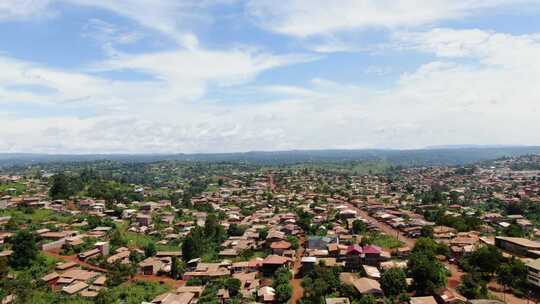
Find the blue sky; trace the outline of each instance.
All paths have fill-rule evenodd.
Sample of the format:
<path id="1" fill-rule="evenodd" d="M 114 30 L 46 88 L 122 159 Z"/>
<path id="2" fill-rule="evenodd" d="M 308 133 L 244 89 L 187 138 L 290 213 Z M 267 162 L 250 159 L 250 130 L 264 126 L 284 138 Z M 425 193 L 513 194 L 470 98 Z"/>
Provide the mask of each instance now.
<path id="1" fill-rule="evenodd" d="M 489 0 L 467 1 L 445 0 L 293 0 L 282 3 L 265 0 L 1 0 L 0 8 L 0 152 L 80 153 L 227 152 L 257 150 L 352 148 L 417 148 L 434 145 L 465 144 L 520 144 L 540 145 L 538 121 L 540 102 L 540 0 Z"/>

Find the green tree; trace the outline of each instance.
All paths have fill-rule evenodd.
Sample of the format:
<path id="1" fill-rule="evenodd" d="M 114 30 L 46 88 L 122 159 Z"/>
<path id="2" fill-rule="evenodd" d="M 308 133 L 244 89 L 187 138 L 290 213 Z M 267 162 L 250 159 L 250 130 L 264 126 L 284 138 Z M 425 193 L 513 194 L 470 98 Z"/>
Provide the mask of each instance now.
<path id="1" fill-rule="evenodd" d="M 153 242 L 149 242 L 144 248 L 145 255 L 147 258 L 150 257 L 154 256 L 156 253 L 157 252 L 155 244 Z"/>
<path id="2" fill-rule="evenodd" d="M 190 233 L 186 236 L 183 243 L 182 244 L 182 255 L 185 261 L 188 261 L 194 258 L 198 257 L 202 254 L 202 250 L 200 248 L 200 244 L 195 241 L 193 236 L 190 231 Z"/>
<path id="3" fill-rule="evenodd" d="M 259 240 L 265 240 L 268 235 L 269 232 L 267 228 L 263 228 L 258 231 L 259 235 Z"/>
<path id="4" fill-rule="evenodd" d="M 187 192 L 185 192 L 182 198 L 182 206 L 186 208 L 192 208 L 193 206 L 191 201 L 192 197 L 191 193 Z"/>
<path id="5" fill-rule="evenodd" d="M 177 258 L 178 257 L 173 257 L 171 263 L 171 276 L 173 279 L 177 279 L 182 276 L 185 271 L 186 267 L 185 263 Z"/>
<path id="6" fill-rule="evenodd" d="M 241 282 L 239 279 L 235 278 L 227 278 L 225 282 L 225 286 L 231 296 L 233 297 L 237 295 L 241 287 Z"/>
<path id="7" fill-rule="evenodd" d="M 245 227 L 240 226 L 234 223 L 230 225 L 227 231 L 227 234 L 230 236 L 241 236 L 243 235 L 245 231 Z"/>
<path id="8" fill-rule="evenodd" d="M 446 270 L 443 265 L 431 256 L 420 252 L 410 254 L 408 268 L 409 274 L 413 279 L 413 287 L 418 295 L 429 295 L 434 293 L 436 289 L 444 287 L 446 283 Z"/>
<path id="9" fill-rule="evenodd" d="M 295 250 L 299 248 L 300 246 L 298 238 L 295 236 L 291 235 L 287 237 L 287 240 L 290 244 L 291 242 L 291 248 Z"/>
<path id="10" fill-rule="evenodd" d="M 430 238 L 423 237 L 418 239 L 417 240 L 414 247 L 412 251 L 412 253 L 420 253 L 424 255 L 426 255 L 430 257 L 434 257 L 437 255 L 438 245 L 434 240 Z"/>
<path id="11" fill-rule="evenodd" d="M 136 273 L 136 269 L 134 264 L 123 264 L 118 261 L 109 268 L 107 284 L 112 287 L 117 286 L 123 283 L 130 277 L 134 276 Z"/>
<path id="12" fill-rule="evenodd" d="M 466 258 L 467 264 L 480 272 L 485 275 L 491 276 L 496 272 L 503 261 L 503 257 L 501 252 L 497 247 L 490 245 L 481 247 L 472 253 Z"/>
<path id="13" fill-rule="evenodd" d="M 497 271 L 496 276 L 497 281 L 506 288 L 511 287 L 515 289 L 515 290 L 526 291 L 528 285 L 527 278 L 528 272 L 526 264 L 519 259 L 513 258 L 506 262 L 501 264 Z"/>
<path id="14" fill-rule="evenodd" d="M 13 268 L 20 269 L 24 268 L 29 267 L 38 256 L 38 248 L 36 242 L 35 236 L 30 232 L 26 230 L 19 230 L 11 240 L 13 252 L 10 259 L 10 263 Z"/>
<path id="15" fill-rule="evenodd" d="M 363 295 L 360 300 L 359 300 L 354 304 L 373 304 L 377 303 L 377 302 L 376 298 L 372 295 L 368 294 L 369 295 Z"/>
<path id="16" fill-rule="evenodd" d="M 487 296 L 487 292 L 486 281 L 482 280 L 480 275 L 475 273 L 471 273 L 463 276 L 460 285 L 458 289 L 462 295 L 469 299 L 473 299 L 484 298 Z"/>
<path id="17" fill-rule="evenodd" d="M 116 228 L 112 231 L 110 238 L 110 242 L 111 246 L 116 247 L 121 247 L 126 245 L 127 243 L 123 233 L 120 229 Z"/>
<path id="18" fill-rule="evenodd" d="M 381 287 L 384 292 L 385 296 L 393 298 L 406 291 L 407 286 L 406 279 L 406 275 L 404 271 L 398 268 L 393 268 L 384 272 L 380 280 Z"/>
<path id="19" fill-rule="evenodd" d="M 367 226 L 365 222 L 361 220 L 357 219 L 353 221 L 352 225 L 352 229 L 353 233 L 358 234 L 359 234 L 363 233 L 367 231 Z"/>
<path id="20" fill-rule="evenodd" d="M 49 196 L 53 199 L 64 199 L 68 198 L 76 193 L 76 191 L 82 189 L 82 182 L 79 180 L 71 179 L 63 173 L 58 173 L 60 174 L 55 174 L 52 178 L 52 184 L 49 190 Z"/>
<path id="21" fill-rule="evenodd" d="M 291 285 L 287 284 L 281 284 L 276 287 L 276 300 L 280 303 L 285 303 L 291 298 L 292 294 L 292 289 Z"/>
<path id="22" fill-rule="evenodd" d="M 9 266 L 8 259 L 5 257 L 0 257 L 0 279 L 2 279 L 6 277 L 9 272 Z"/>

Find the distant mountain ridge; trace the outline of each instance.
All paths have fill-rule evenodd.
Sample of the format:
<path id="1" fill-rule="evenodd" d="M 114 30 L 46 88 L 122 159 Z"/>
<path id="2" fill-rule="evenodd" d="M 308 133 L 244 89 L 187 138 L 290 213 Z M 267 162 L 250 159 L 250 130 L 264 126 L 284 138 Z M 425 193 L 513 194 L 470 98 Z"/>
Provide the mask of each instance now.
<path id="1" fill-rule="evenodd" d="M 411 150 L 369 149 L 359 150 L 301 150 L 279 151 L 259 151 L 232 153 L 162 154 L 90 154 L 82 155 L 68 154 L 64 155 L 58 154 L 5 153 L 0 153 L 0 166 L 27 165 L 39 163 L 62 162 L 78 162 L 106 160 L 125 162 L 185 161 L 223 162 L 227 161 L 236 162 L 240 161 L 261 164 L 270 164 L 281 165 L 311 162 L 336 162 L 359 161 L 385 161 L 392 165 L 415 166 L 448 165 L 459 165 L 494 159 L 507 156 L 516 156 L 530 154 L 540 154 L 540 146 L 508 146 L 494 147 L 469 146 L 465 147 L 430 148 Z"/>

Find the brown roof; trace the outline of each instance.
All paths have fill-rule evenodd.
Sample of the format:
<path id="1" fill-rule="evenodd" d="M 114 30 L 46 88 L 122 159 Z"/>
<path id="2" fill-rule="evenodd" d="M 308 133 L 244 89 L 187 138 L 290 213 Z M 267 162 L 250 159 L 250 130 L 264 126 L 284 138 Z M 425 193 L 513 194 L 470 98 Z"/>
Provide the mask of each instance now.
<path id="1" fill-rule="evenodd" d="M 267 256 L 263 261 L 263 265 L 264 264 L 281 265 L 290 262 L 291 259 L 290 258 L 274 255 L 269 255 L 271 256 Z"/>
<path id="2" fill-rule="evenodd" d="M 42 277 L 41 280 L 46 282 L 59 278 L 59 277 L 58 273 L 54 272 L 53 272 L 51 273 L 50 273 Z"/>
<path id="3" fill-rule="evenodd" d="M 60 275 L 60 277 L 65 278 L 71 278 L 75 280 L 82 281 L 86 281 L 96 277 L 100 274 L 96 272 L 93 272 L 80 269 L 73 269 L 65 272 Z"/>
<path id="4" fill-rule="evenodd" d="M 186 292 L 192 293 L 198 296 L 200 296 L 204 290 L 205 288 L 205 286 L 181 286 L 176 289 L 176 293 L 178 294 L 183 293 L 188 293 Z"/>
<path id="5" fill-rule="evenodd" d="M 98 285 L 104 285 L 107 279 L 108 278 L 104 275 L 102 275 L 98 277 L 93 283 L 93 284 Z"/>
<path id="6" fill-rule="evenodd" d="M 433 296 L 424 296 L 422 297 L 412 297 L 410 300 L 410 304 L 438 304 Z"/>
<path id="7" fill-rule="evenodd" d="M 270 247 L 273 249 L 289 249 L 291 247 L 291 243 L 290 243 L 286 241 L 278 241 L 280 242 L 275 242 L 271 243 Z"/>
<path id="8" fill-rule="evenodd" d="M 70 294 L 74 294 L 88 287 L 88 284 L 79 281 L 68 286 L 63 287 L 62 290 L 67 293 Z"/>
<path id="9" fill-rule="evenodd" d="M 496 239 L 498 239 L 513 243 L 524 247 L 531 248 L 540 249 L 540 242 L 531 241 L 531 240 L 523 238 L 511 237 L 496 237 Z"/>
<path id="10" fill-rule="evenodd" d="M 159 296 L 154 299 L 151 303 L 160 304 L 187 304 L 191 303 L 191 302 L 195 296 L 195 294 L 187 292 L 185 293 L 178 294 L 170 293 L 166 293 Z"/>
<path id="11" fill-rule="evenodd" d="M 67 262 L 59 264 L 56 267 L 56 269 L 61 270 L 65 270 L 73 267 L 77 265 L 77 263 L 73 262 Z"/>

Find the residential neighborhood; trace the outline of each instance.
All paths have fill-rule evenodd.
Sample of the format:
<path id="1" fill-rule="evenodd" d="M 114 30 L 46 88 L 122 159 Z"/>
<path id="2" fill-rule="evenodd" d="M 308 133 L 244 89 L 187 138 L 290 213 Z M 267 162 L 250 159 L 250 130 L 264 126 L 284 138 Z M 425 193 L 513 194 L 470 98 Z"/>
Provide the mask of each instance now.
<path id="1" fill-rule="evenodd" d="M 99 169 L 91 172 L 85 169 L 77 173 L 56 173 L 40 172 L 36 175 L 1 175 L 1 241 L 3 250 L 0 254 L 3 278 L 19 280 L 26 267 L 39 263 L 34 279 L 23 284 L 37 285 L 40 292 L 62 301 L 113 303 L 123 297 L 130 302 L 174 304 L 209 303 L 375 303 L 384 299 L 405 303 L 459 303 L 482 299 L 512 303 L 535 300 L 538 295 L 540 264 L 540 238 L 538 205 L 540 201 L 540 171 L 514 169 L 524 163 L 540 163 L 540 156 L 526 156 L 466 166 L 409 167 L 387 174 L 354 175 L 311 169 L 229 170 L 204 181 L 204 188 L 192 182 L 176 186 L 168 182 L 148 184 L 122 184 L 99 176 Z M 5 286 L 2 303 L 14 303 L 29 295 L 23 302 L 31 301 L 31 294 L 22 294 Z M 122 289 L 139 288 L 145 291 L 135 300 L 122 295 Z M 82 182 L 81 190 L 71 192 L 69 183 Z M 120 195 L 106 193 L 126 187 Z"/>

